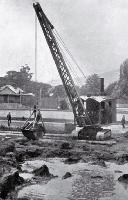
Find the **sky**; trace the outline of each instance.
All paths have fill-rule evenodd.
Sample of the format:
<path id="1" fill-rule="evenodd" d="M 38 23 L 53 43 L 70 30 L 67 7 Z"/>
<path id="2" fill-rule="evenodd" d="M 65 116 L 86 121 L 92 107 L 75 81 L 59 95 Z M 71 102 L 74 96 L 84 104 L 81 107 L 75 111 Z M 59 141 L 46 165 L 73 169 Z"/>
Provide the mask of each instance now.
<path id="1" fill-rule="evenodd" d="M 86 76 L 92 73 L 98 73 L 98 74 L 114 70 L 118 70 L 121 64 L 128 56 L 128 0 L 53 0 L 38 0 L 42 8 L 52 23 L 63 39 L 63 40 L 77 62 Z M 35 12 L 32 5 L 34 1 L 32 0 L 0 0 L 0 76 L 4 76 L 8 70 L 19 70 L 21 65 L 22 66 L 26 64 L 30 66 L 31 72 L 35 73 Z M 38 22 L 37 27 L 37 81 L 48 83 L 59 78 L 56 68 L 47 45 L 42 31 Z M 33 80 L 35 78 L 33 74 Z"/>

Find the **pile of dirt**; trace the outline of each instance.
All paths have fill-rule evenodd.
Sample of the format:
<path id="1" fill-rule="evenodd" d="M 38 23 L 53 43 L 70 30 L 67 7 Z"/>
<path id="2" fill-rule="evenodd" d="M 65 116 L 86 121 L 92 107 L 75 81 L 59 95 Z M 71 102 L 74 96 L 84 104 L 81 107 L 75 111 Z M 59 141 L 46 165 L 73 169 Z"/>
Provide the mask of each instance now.
<path id="1" fill-rule="evenodd" d="M 79 157 L 71 157 L 67 158 L 64 162 L 66 164 L 74 164 L 79 162 L 81 158 Z"/>
<path id="2" fill-rule="evenodd" d="M 39 147 L 40 146 L 30 144 L 28 145 L 22 146 L 24 145 L 17 144 L 15 150 L 16 158 L 17 162 L 22 162 L 27 158 L 34 158 L 39 156 L 43 152 L 43 148 Z"/>
<path id="3" fill-rule="evenodd" d="M 123 164 L 127 162 L 128 162 L 128 153 L 126 152 L 118 152 L 115 156 L 116 160 L 118 163 L 119 164 Z"/>
<path id="4" fill-rule="evenodd" d="M 5 156 L 7 152 L 14 152 L 15 148 L 15 143 L 11 140 L 7 141 L 2 142 L 1 140 L 0 147 L 0 156 Z"/>
<path id="5" fill-rule="evenodd" d="M 91 163 L 93 165 L 98 165 L 103 167 L 107 167 L 104 160 L 99 160 L 99 159 Z"/>
<path id="6" fill-rule="evenodd" d="M 1 190 L 0 194 L 0 198 L 5 199 L 7 197 L 8 193 L 15 189 L 15 187 L 24 183 L 24 179 L 23 178 L 19 176 L 19 172 L 18 171 L 14 172 L 15 173 L 9 175 L 5 175 L 2 179 L 0 183 L 0 192 Z"/>
<path id="7" fill-rule="evenodd" d="M 63 142 L 61 145 L 61 149 L 71 149 L 72 148 L 71 144 L 67 142 Z"/>

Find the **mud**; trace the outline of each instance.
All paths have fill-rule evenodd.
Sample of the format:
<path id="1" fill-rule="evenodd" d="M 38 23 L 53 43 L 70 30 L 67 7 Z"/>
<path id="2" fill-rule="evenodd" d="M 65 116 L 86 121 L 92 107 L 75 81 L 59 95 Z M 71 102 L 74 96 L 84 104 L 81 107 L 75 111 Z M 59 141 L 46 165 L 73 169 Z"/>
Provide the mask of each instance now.
<path id="1" fill-rule="evenodd" d="M 86 163 L 91 162 L 92 165 L 98 165 L 101 167 L 106 167 L 105 161 L 114 162 L 121 165 L 128 162 L 128 138 L 119 135 L 117 140 L 116 136 L 111 140 L 117 142 L 112 145 L 106 145 L 90 144 L 82 141 L 82 142 L 76 140 L 72 140 L 58 141 L 53 140 L 47 141 L 43 140 L 35 141 L 29 141 L 23 138 L 20 139 L 15 137 L 11 139 L 12 138 L 6 138 L 1 137 L 0 140 L 0 180 L 1 178 L 0 188 L 6 182 L 4 178 L 9 176 L 13 177 L 14 172 L 23 173 L 21 167 L 22 163 L 26 160 L 32 160 L 36 158 L 41 159 L 58 157 L 59 158 L 65 158 L 65 164 L 72 164 L 80 162 L 84 162 Z M 12 199 L 16 199 L 17 191 L 19 187 L 18 181 L 13 181 L 13 187 L 6 187 L 9 188 L 5 196 L 0 198 Z M 30 185 L 33 181 L 37 181 L 38 178 L 27 181 L 23 181 L 23 178 L 20 183 L 21 187 L 25 184 L 26 185 Z M 46 166 L 44 171 L 44 168 L 35 171 L 41 172 L 41 177 L 45 170 L 47 176 L 51 176 Z M 102 177 L 94 176 L 91 177 L 94 179 L 98 178 L 102 179 Z M 70 177 L 69 174 L 64 177 Z M 14 179 L 10 177 L 11 181 Z M 36 176 L 36 174 L 33 175 Z"/>

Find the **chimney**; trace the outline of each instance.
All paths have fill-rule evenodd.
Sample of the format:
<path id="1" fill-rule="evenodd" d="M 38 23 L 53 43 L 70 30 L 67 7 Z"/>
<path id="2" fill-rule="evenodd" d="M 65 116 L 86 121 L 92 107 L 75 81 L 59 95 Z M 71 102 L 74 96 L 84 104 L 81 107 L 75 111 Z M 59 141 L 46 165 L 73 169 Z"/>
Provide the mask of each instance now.
<path id="1" fill-rule="evenodd" d="M 104 94 L 104 78 L 100 78 L 100 95 L 103 96 Z"/>

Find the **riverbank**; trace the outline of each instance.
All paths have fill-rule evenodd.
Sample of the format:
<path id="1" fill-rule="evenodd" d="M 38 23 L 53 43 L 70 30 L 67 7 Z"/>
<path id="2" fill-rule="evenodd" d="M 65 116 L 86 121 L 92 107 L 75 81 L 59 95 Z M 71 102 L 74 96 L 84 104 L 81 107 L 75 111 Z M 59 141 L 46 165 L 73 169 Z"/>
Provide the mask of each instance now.
<path id="1" fill-rule="evenodd" d="M 84 163 L 90 163 L 90 162 L 94 165 L 101 167 L 106 167 L 106 162 L 112 162 L 120 165 L 128 162 L 128 138 L 123 136 L 128 134 L 125 133 L 128 131 L 125 131 L 121 134 L 113 135 L 111 140 L 107 143 L 103 143 L 99 144 L 95 143 L 93 144 L 87 143 L 84 141 L 80 141 L 74 140 L 70 137 L 65 139 L 64 137 L 62 141 L 60 135 L 60 140 L 52 139 L 46 140 L 48 139 L 42 139 L 38 141 L 27 141 L 25 138 L 16 136 L 9 138 L 5 135 L 0 137 L 0 173 L 1 179 L 5 181 L 10 174 L 14 174 L 14 172 L 18 172 L 19 176 L 26 172 L 22 168 L 23 163 L 30 159 L 31 161 L 36 159 L 40 160 L 44 160 L 50 158 L 65 158 L 65 163 L 70 165 L 76 163 Z M 23 187 L 25 187 L 34 183 L 41 182 L 46 178 L 48 182 L 50 180 L 45 177 L 41 177 L 43 178 L 33 176 L 28 180 L 25 179 L 22 183 L 17 185 L 7 192 L 6 199 L 18 199 L 17 195 L 19 190 Z M 0 187 L 2 187 L 3 182 L 1 181 Z M 57 175 L 59 174 L 54 174 Z"/>
<path id="2" fill-rule="evenodd" d="M 74 120 L 74 116 L 72 110 L 64 110 L 46 109 L 40 109 L 41 111 L 42 116 L 44 121 L 49 122 L 73 122 Z M 32 109 L 0 109 L 0 119 L 2 120 L 6 120 L 6 119 L 8 112 L 11 112 L 12 119 L 14 120 L 18 120 L 23 121 L 27 119 L 30 115 L 32 113 Z M 116 121 L 121 121 L 122 115 L 125 114 L 126 120 L 127 122 L 128 120 L 128 108 L 122 104 L 117 104 L 116 113 L 117 111 Z"/>

